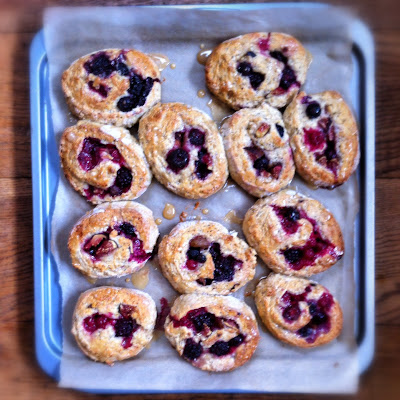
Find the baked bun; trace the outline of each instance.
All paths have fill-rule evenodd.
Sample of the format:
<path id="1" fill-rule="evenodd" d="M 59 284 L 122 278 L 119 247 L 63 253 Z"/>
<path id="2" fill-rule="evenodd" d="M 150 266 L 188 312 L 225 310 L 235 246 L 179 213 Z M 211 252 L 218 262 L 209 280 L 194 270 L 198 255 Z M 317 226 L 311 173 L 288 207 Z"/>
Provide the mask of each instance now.
<path id="1" fill-rule="evenodd" d="M 258 254 L 269 267 L 276 272 L 289 275 L 308 276 L 324 271 L 332 266 L 344 255 L 344 244 L 340 227 L 332 214 L 317 201 L 291 190 L 284 190 L 267 198 L 257 201 L 246 213 L 243 224 L 243 231 L 250 245 L 255 248 Z"/>
<path id="2" fill-rule="evenodd" d="M 230 371 L 246 363 L 252 356 L 258 344 L 259 336 L 256 319 L 250 307 L 238 299 L 230 296 L 224 296 L 196 294 L 181 295 L 176 299 L 165 322 L 165 333 L 167 338 L 180 355 L 194 366 L 203 370 L 217 372 Z"/>
<path id="3" fill-rule="evenodd" d="M 281 114 L 278 110 L 265 104 L 258 108 L 239 110 L 226 120 L 221 129 L 228 161 L 229 170 L 232 177 L 240 186 L 254 196 L 262 197 L 278 191 L 289 184 L 293 178 L 295 171 L 292 153 L 289 143 L 289 137 L 285 129 Z"/>
<path id="4" fill-rule="evenodd" d="M 160 244 L 158 254 L 160 264 L 163 274 L 175 289 L 181 293 L 189 293 L 196 292 L 227 295 L 236 291 L 248 282 L 254 277 L 256 265 L 256 252 L 248 246 L 246 242 L 235 235 L 230 234 L 224 226 L 212 221 L 191 221 L 180 223 L 167 235 L 163 239 Z"/>
<path id="5" fill-rule="evenodd" d="M 62 88 L 71 111 L 80 119 L 87 119 L 106 124 L 129 127 L 133 126 L 142 115 L 161 99 L 160 72 L 155 62 L 147 55 L 136 50 L 106 49 L 89 54 L 76 60 L 62 75 Z"/>
<path id="6" fill-rule="evenodd" d="M 93 204 L 97 204 L 108 201 L 131 200 L 141 196 L 151 183 L 152 176 L 143 152 L 136 140 L 127 129 L 106 125 L 102 125 L 88 121 L 79 121 L 76 125 L 67 128 L 62 134 L 59 152 L 65 176 L 73 187 L 77 191 Z"/>
<path id="7" fill-rule="evenodd" d="M 287 34 L 272 32 L 259 32 L 242 35 L 224 42 L 217 46 L 207 60 L 205 71 L 206 77 L 206 83 L 210 91 L 222 101 L 226 103 L 236 110 L 241 108 L 256 107 L 265 102 L 277 108 L 283 107 L 291 101 L 305 81 L 308 68 L 312 58 L 310 54 L 297 39 Z"/>
<path id="8" fill-rule="evenodd" d="M 74 227 L 69 237 L 68 246 L 71 255 L 72 265 L 86 276 L 93 278 L 118 277 L 133 273 L 141 269 L 152 254 L 159 232 L 154 220 L 152 211 L 139 203 L 128 201 L 118 201 L 120 202 L 105 203 L 98 206 L 84 215 Z"/>
<path id="9" fill-rule="evenodd" d="M 216 125 L 207 114 L 199 110 L 181 103 L 166 103 L 157 105 L 141 119 L 139 126 L 139 138 L 145 154 L 156 178 L 169 190 L 183 197 L 192 199 L 207 198 L 221 189 L 228 176 L 227 163 L 222 141 Z"/>
<path id="10" fill-rule="evenodd" d="M 342 311 L 338 302 L 325 287 L 307 279 L 271 273 L 267 278 L 260 281 L 256 288 L 255 295 L 255 301 L 258 312 L 264 324 L 274 336 L 283 341 L 299 347 L 313 347 L 325 344 L 336 338 L 342 330 Z"/>
<path id="11" fill-rule="evenodd" d="M 342 184 L 348 179 L 358 166 L 360 156 L 359 149 L 358 128 L 354 117 L 349 107 L 339 93 L 335 91 L 327 91 L 309 96 L 301 91 L 284 112 L 284 121 L 290 137 L 290 142 L 294 155 L 297 172 L 308 182 L 323 188 L 333 188 Z"/>
<path id="12" fill-rule="evenodd" d="M 91 359 L 111 365 L 115 362 L 136 356 L 151 341 L 157 314 L 155 303 L 149 295 L 141 291 L 130 289 L 104 286 L 88 290 L 80 295 L 73 314 L 72 332 L 81 350 Z"/>

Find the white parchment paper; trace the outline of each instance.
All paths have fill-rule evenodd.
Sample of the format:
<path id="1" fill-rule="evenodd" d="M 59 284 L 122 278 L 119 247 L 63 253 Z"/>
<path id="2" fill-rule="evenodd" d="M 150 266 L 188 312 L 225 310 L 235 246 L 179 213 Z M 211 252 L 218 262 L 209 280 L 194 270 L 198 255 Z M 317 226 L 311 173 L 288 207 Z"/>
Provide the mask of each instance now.
<path id="1" fill-rule="evenodd" d="M 345 256 L 331 269 L 312 278 L 327 287 L 339 300 L 344 310 L 344 329 L 339 338 L 330 344 L 316 349 L 299 349 L 282 343 L 270 335 L 259 320 L 261 338 L 260 343 L 251 361 L 231 373 L 212 374 L 198 370 L 179 358 L 164 336 L 155 341 L 135 359 L 117 363 L 112 367 L 90 361 L 79 350 L 70 332 L 73 308 L 80 293 L 94 286 L 109 285 L 132 287 L 124 278 L 100 280 L 93 285 L 72 268 L 67 247 L 68 236 L 74 224 L 91 206 L 71 188 L 61 172 L 52 224 L 52 249 L 58 268 L 63 301 L 63 351 L 60 370 L 60 385 L 73 388 L 151 391 L 233 391 L 237 390 L 293 392 L 353 392 L 357 390 L 358 378 L 356 347 L 353 331 L 355 311 L 353 269 L 354 247 L 354 222 L 358 207 L 357 183 L 354 176 L 345 184 L 333 191 L 313 190 L 296 177 L 291 186 L 319 200 L 334 213 L 343 231 L 346 248 Z M 329 89 L 339 90 L 350 102 L 351 58 L 351 43 L 347 34 L 351 19 L 343 11 L 332 8 L 307 8 L 300 6 L 293 8 L 281 7 L 264 10 L 241 11 L 197 10 L 189 7 L 176 9 L 123 7 L 95 8 L 52 8 L 45 11 L 45 42 L 48 55 L 53 123 L 57 144 L 64 128 L 76 122 L 69 112 L 61 90 L 60 80 L 62 72 L 77 58 L 90 52 L 105 48 L 134 48 L 146 52 L 166 54 L 176 67 L 163 70 L 162 102 L 180 101 L 197 107 L 210 113 L 207 103 L 210 99 L 209 93 L 203 99 L 197 96 L 198 89 L 205 89 L 204 68 L 195 59 L 202 43 L 209 49 L 222 41 L 240 34 L 257 31 L 281 31 L 297 36 L 313 55 L 313 62 L 309 71 L 305 89 L 311 93 Z M 178 198 L 153 180 L 152 186 L 137 200 L 152 209 L 156 218 L 160 217 L 166 201 L 174 204 L 178 215 L 184 210 L 190 219 L 202 215 L 201 208 L 210 209 L 207 219 L 219 221 L 242 236 L 241 226 L 224 220 L 224 216 L 233 208 L 241 218 L 255 200 L 230 181 L 225 188 L 211 198 L 201 201 L 198 210 L 194 209 L 195 201 Z M 159 298 L 175 299 L 177 294 L 161 274 L 155 261 L 150 262 L 150 281 L 145 289 L 159 305 Z M 257 267 L 256 278 L 235 295 L 254 308 L 252 296 L 246 297 L 244 293 L 253 290 L 259 277 L 266 275 L 269 271 L 261 262 Z M 160 227 L 161 238 L 180 220 L 177 216 L 173 221 L 164 220 Z"/>

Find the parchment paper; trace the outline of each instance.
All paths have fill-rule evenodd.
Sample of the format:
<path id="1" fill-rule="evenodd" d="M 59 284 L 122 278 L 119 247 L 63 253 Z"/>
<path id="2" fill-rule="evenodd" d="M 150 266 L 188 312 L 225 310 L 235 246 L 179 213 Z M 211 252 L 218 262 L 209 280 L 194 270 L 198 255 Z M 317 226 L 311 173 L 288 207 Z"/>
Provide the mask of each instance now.
<path id="1" fill-rule="evenodd" d="M 353 270 L 354 246 L 354 222 L 358 207 L 358 196 L 356 180 L 354 176 L 343 186 L 332 191 L 312 190 L 296 177 L 291 186 L 319 200 L 333 212 L 343 230 L 346 247 L 345 257 L 329 270 L 312 278 L 326 286 L 339 300 L 344 310 L 344 329 L 340 337 L 331 344 L 315 349 L 302 350 L 282 343 L 270 335 L 259 320 L 261 339 L 253 358 L 244 366 L 230 373 L 212 374 L 198 370 L 179 358 L 164 336 L 154 342 L 135 359 L 117 363 L 112 367 L 90 361 L 80 352 L 70 332 L 73 308 L 80 293 L 94 286 L 72 268 L 66 243 L 72 226 L 91 206 L 69 186 L 61 171 L 52 224 L 52 249 L 58 268 L 63 300 L 63 351 L 60 370 L 60 386 L 76 388 L 151 391 L 232 391 L 237 390 L 293 392 L 355 392 L 358 382 L 356 347 L 354 336 L 354 312 L 355 308 Z M 142 51 L 165 54 L 176 65 L 175 69 L 168 68 L 163 71 L 162 102 L 179 101 L 190 104 L 210 113 L 207 103 L 211 96 L 200 98 L 196 95 L 199 89 L 205 89 L 203 66 L 195 60 L 201 42 L 209 49 L 224 40 L 243 33 L 258 31 L 280 31 L 292 34 L 299 38 L 313 55 L 313 62 L 309 71 L 305 90 L 311 93 L 329 89 L 337 89 L 350 101 L 349 85 L 351 77 L 351 45 L 347 31 L 352 19 L 343 11 L 332 8 L 300 8 L 280 7 L 262 11 L 224 11 L 194 10 L 189 7 L 178 9 L 120 7 L 104 8 L 52 8 L 45 11 L 45 40 L 50 69 L 51 102 L 54 128 L 57 144 L 64 128 L 75 123 L 67 107 L 61 90 L 60 79 L 62 73 L 76 58 L 93 51 L 105 48 L 136 48 Z M 160 217 L 166 201 L 174 204 L 178 215 L 183 211 L 188 213 L 189 219 L 201 214 L 201 208 L 210 209 L 207 219 L 219 221 L 243 236 L 240 225 L 222 220 L 227 212 L 233 208 L 241 218 L 255 200 L 230 181 L 224 189 L 207 200 L 202 201 L 198 210 L 194 210 L 195 201 L 186 200 L 173 195 L 153 180 L 152 186 L 137 200 L 152 209 L 156 218 Z M 155 261 L 150 262 L 150 282 L 145 289 L 159 305 L 159 298 L 175 299 L 177 294 L 162 276 Z M 245 292 L 253 290 L 259 277 L 267 275 L 268 270 L 261 262 L 257 267 L 256 278 L 236 294 L 254 308 L 253 298 L 244 296 Z M 131 287 L 133 283 L 120 279 L 98 280 L 94 285 L 99 286 L 104 284 Z M 179 221 L 177 216 L 173 221 L 164 220 L 160 227 L 161 238 Z"/>

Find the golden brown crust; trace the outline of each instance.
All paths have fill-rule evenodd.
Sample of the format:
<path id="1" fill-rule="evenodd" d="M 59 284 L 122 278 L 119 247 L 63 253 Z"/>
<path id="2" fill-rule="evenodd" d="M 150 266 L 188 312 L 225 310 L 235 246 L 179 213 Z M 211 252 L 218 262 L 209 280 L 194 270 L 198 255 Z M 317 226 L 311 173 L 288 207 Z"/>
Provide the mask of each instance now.
<path id="1" fill-rule="evenodd" d="M 221 189 L 228 176 L 227 163 L 222 141 L 215 123 L 208 115 L 199 110 L 181 103 L 166 103 L 157 105 L 141 119 L 139 126 L 139 139 L 154 174 L 158 181 L 171 191 L 183 197 L 192 199 L 207 198 Z M 184 147 L 189 155 L 189 164 L 177 173 L 170 169 L 167 162 L 167 154 L 176 147 L 176 140 L 175 133 L 193 128 L 198 129 L 205 133 L 205 141 L 204 146 L 210 155 L 212 162 L 208 167 L 211 171 L 204 180 L 196 177 L 195 166 L 200 147 L 190 145 L 186 132 Z"/>
<path id="2" fill-rule="evenodd" d="M 241 108 L 256 107 L 265 102 L 277 108 L 283 107 L 290 102 L 297 93 L 300 87 L 305 81 L 308 68 L 312 58 L 310 54 L 297 39 L 289 35 L 275 32 L 259 32 L 242 35 L 226 41 L 217 46 L 207 60 L 205 71 L 206 77 L 206 83 L 210 91 L 222 101 L 226 103 L 236 110 Z M 279 86 L 285 63 L 271 56 L 271 52 L 281 52 L 287 59 L 288 66 L 294 71 L 298 83 L 292 85 L 286 90 L 280 90 Z M 241 74 L 237 71 L 238 64 L 242 62 L 250 63 L 254 72 L 263 74 L 264 78 L 259 86 L 253 89 L 249 77 Z"/>
<path id="3" fill-rule="evenodd" d="M 108 201 L 127 200 L 131 200 L 136 198 L 143 194 L 150 184 L 152 177 L 148 164 L 142 149 L 135 139 L 128 130 L 110 125 L 103 125 L 88 121 L 79 121 L 76 125 L 66 128 L 61 138 L 59 151 L 63 169 L 66 177 L 75 190 L 88 199 L 91 203 L 96 204 L 102 203 Z M 122 167 L 117 163 L 112 161 L 110 155 L 105 155 L 102 159 L 95 167 L 88 171 L 84 170 L 79 163 L 78 158 L 83 146 L 85 138 L 92 138 L 100 140 L 104 144 L 110 144 L 114 145 L 125 160 L 126 166 L 130 171 L 132 175 L 132 182 L 129 190 L 118 196 L 113 196 L 107 193 L 104 197 L 94 194 L 89 199 L 86 191 L 90 186 L 104 190 L 106 190 L 114 184 L 118 171 Z"/>
<path id="4" fill-rule="evenodd" d="M 240 186 L 254 196 L 262 197 L 278 191 L 289 184 L 293 178 L 295 170 L 291 149 L 289 145 L 289 137 L 285 130 L 281 114 L 278 110 L 264 103 L 260 108 L 238 110 L 223 125 L 221 129 L 228 161 L 229 170 L 232 177 Z M 261 172 L 254 168 L 254 162 L 248 149 L 256 147 L 262 151 L 253 158 L 259 158 L 263 152 L 268 161 L 268 169 Z M 281 129 L 280 133 L 277 128 Z"/>
<path id="5" fill-rule="evenodd" d="M 75 225 L 69 237 L 68 246 L 71 256 L 73 266 L 87 276 L 93 278 L 118 277 L 133 273 L 139 270 L 143 267 L 153 251 L 159 232 L 154 220 L 152 211 L 139 203 L 128 201 L 115 202 L 102 204 L 85 214 Z M 142 241 L 142 250 L 149 256 L 145 259 L 137 258 L 131 259 L 133 248 L 133 242 L 122 233 L 117 232 L 122 223 L 129 223 L 134 227 L 136 238 Z M 100 241 L 108 238 L 107 243 L 114 248 L 111 252 L 97 259 L 84 250 L 84 246 L 92 240 L 94 244 L 97 237 Z M 106 233 L 111 228 L 110 233 Z"/>
<path id="6" fill-rule="evenodd" d="M 284 119 L 286 127 L 291 138 L 290 142 L 293 152 L 297 172 L 307 181 L 319 187 L 328 188 L 333 188 L 346 182 L 358 166 L 360 156 L 357 124 L 351 110 L 338 92 L 334 91 L 326 91 L 320 93 L 307 96 L 304 92 L 300 92 L 284 112 Z M 321 126 L 325 126 L 328 120 L 332 120 L 327 135 L 333 139 L 332 146 L 337 154 L 339 162 L 335 163 L 336 173 L 331 169 L 327 167 L 326 158 L 322 157 L 317 161 L 316 157 L 324 152 L 327 144 L 318 144 L 310 145 L 305 138 L 305 129 L 315 129 L 321 133 Z M 306 115 L 306 108 L 312 102 L 318 102 L 322 111 L 319 117 L 311 119 Z M 317 137 L 314 141 L 319 142 Z"/>
<path id="7" fill-rule="evenodd" d="M 62 88 L 71 111 L 80 119 L 86 119 L 106 124 L 129 127 L 135 124 L 137 120 L 155 104 L 161 100 L 160 72 L 154 61 L 147 55 L 136 50 L 106 49 L 83 56 L 76 61 L 62 74 Z M 150 78 L 154 80 L 152 88 L 147 96 L 144 104 L 126 112 L 121 111 L 116 105 L 121 98 L 130 95 L 127 91 L 130 86 L 129 74 L 124 75 L 116 71 L 105 77 L 94 75 L 85 69 L 84 64 L 92 59 L 94 54 L 105 53 L 112 60 L 116 60 L 120 57 L 124 58 L 124 63 L 128 69 L 133 71 L 143 79 Z M 107 92 L 105 97 L 89 87 L 90 81 L 94 88 L 101 88 Z"/>
<path id="8" fill-rule="evenodd" d="M 112 366 L 115 361 L 127 359 L 135 356 L 151 341 L 157 314 L 155 303 L 148 294 L 137 290 L 131 289 L 104 286 L 88 290 L 81 294 L 76 305 L 73 316 L 72 327 L 72 332 L 80 348 L 87 356 L 95 361 L 104 362 Z M 113 326 L 109 325 L 104 329 L 98 329 L 91 333 L 84 328 L 84 319 L 97 313 L 113 319 L 121 318 L 120 305 L 132 306 L 132 309 L 129 315 L 140 326 L 133 334 L 130 347 L 124 348 L 122 345 L 124 337 L 117 337 Z"/>
<path id="9" fill-rule="evenodd" d="M 186 358 L 192 365 L 203 370 L 217 372 L 231 371 L 249 361 L 253 354 L 257 346 L 259 339 L 259 334 L 256 320 L 253 312 L 245 303 L 236 298 L 229 296 L 194 294 L 182 295 L 176 299 L 173 305 L 165 323 L 165 333 L 167 338 L 180 355 L 183 355 L 186 342 L 187 339 L 193 339 L 196 343 L 200 343 L 203 349 L 202 354 L 194 360 L 190 360 Z M 174 320 L 179 320 L 184 317 L 189 311 L 198 309 L 203 307 L 208 312 L 221 319 L 222 328 L 209 329 L 206 324 L 202 331 L 197 333 L 192 329 L 185 326 L 174 326 Z M 227 342 L 239 335 L 244 335 L 244 341 L 238 346 L 230 350 L 229 354 L 221 356 L 216 356 L 210 352 L 210 347 L 218 341 L 222 341 Z"/>
<path id="10" fill-rule="evenodd" d="M 267 278 L 260 281 L 256 288 L 255 295 L 255 301 L 258 312 L 263 322 L 270 332 L 280 340 L 296 346 L 306 348 L 319 346 L 332 341 L 339 335 L 342 329 L 343 320 L 341 307 L 335 298 L 333 298 L 327 289 L 321 285 L 303 278 L 292 277 L 271 273 Z"/>
<path id="11" fill-rule="evenodd" d="M 254 277 L 256 265 L 256 253 L 247 243 L 236 236 L 229 233 L 223 225 L 212 221 L 192 221 L 180 223 L 161 241 L 158 252 L 159 261 L 163 275 L 167 278 L 176 291 L 183 293 L 201 293 L 226 295 L 235 292 Z M 232 280 L 214 281 L 210 284 L 205 285 L 198 282 L 206 282 L 206 279 L 215 279 L 215 264 L 209 248 L 213 243 L 219 243 L 222 255 L 227 256 L 232 256 L 241 263 L 235 266 L 235 272 Z M 192 270 L 185 266 L 188 260 L 187 253 L 190 246 L 197 248 L 199 243 L 199 236 L 204 244 L 201 253 L 205 259 L 204 263 L 197 264 Z M 198 244 L 191 242 L 193 238 L 197 238 Z"/>
<path id="12" fill-rule="evenodd" d="M 256 249 L 257 253 L 270 268 L 279 273 L 306 277 L 326 270 L 336 263 L 342 256 L 344 252 L 344 243 L 340 227 L 332 214 L 317 201 L 291 190 L 284 190 L 267 198 L 259 200 L 249 209 L 245 216 L 243 224 L 243 230 L 249 244 Z M 286 232 L 283 225 L 285 224 L 274 207 L 293 208 L 297 214 L 293 223 L 297 225 L 293 232 Z M 291 257 L 298 256 L 291 265 L 283 253 L 287 250 L 297 252 Z M 308 258 L 307 253 L 310 248 L 315 250 L 316 258 L 311 254 Z M 316 232 L 320 234 L 321 239 L 317 239 Z M 312 260 L 307 264 L 306 259 Z M 298 253 L 296 249 L 302 249 Z M 287 224 L 292 225 L 289 220 Z M 324 245 L 319 244 L 324 241 Z"/>

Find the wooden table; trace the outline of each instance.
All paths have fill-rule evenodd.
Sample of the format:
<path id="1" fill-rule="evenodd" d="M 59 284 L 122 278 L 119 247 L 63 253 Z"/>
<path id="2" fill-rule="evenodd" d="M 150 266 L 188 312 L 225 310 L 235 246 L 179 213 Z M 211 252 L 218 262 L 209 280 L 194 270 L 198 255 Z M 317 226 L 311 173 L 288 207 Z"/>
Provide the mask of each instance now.
<path id="1" fill-rule="evenodd" d="M 96 397 L 71 390 L 59 389 L 54 381 L 44 374 L 37 365 L 34 352 L 33 276 L 31 171 L 30 167 L 29 68 L 28 49 L 33 36 L 42 26 L 41 18 L 44 7 L 51 5 L 111 5 L 113 1 L 19 0 L 0 0 L 0 217 L 1 221 L 0 244 L 1 266 L 0 301 L 0 399 L 83 399 Z M 366 399 L 400 399 L 400 218 L 400 43 L 400 6 L 397 0 L 359 0 L 352 2 L 352 6 L 372 28 L 376 42 L 377 69 L 376 80 L 377 95 L 376 110 L 377 119 L 376 134 L 376 288 L 376 355 L 372 368 L 362 377 L 359 396 Z M 322 396 L 276 396 L 230 395 L 224 396 L 151 395 L 142 397 L 148 399 L 234 398 L 239 399 L 267 398 L 316 399 Z M 123 1 L 118 4 L 159 4 L 192 3 L 196 1 Z M 235 3 L 239 1 L 200 1 L 204 3 Z M 347 1 L 338 1 L 332 4 L 348 5 Z"/>

